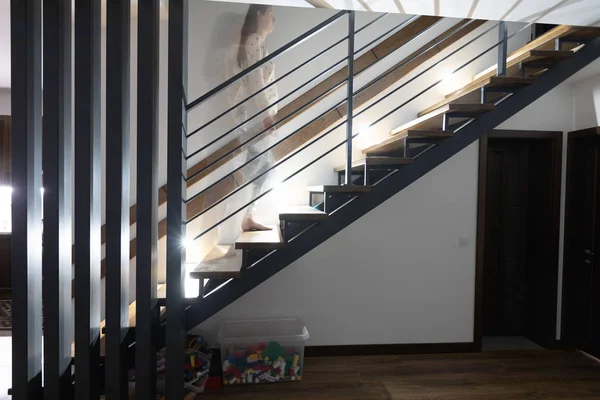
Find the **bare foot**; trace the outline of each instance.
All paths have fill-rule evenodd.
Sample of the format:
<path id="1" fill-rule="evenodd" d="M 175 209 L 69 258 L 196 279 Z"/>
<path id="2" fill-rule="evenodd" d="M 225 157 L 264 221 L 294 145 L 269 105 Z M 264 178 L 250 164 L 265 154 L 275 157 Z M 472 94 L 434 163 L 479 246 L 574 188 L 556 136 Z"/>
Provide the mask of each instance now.
<path id="1" fill-rule="evenodd" d="M 252 217 L 247 217 L 242 223 L 241 227 L 242 231 L 267 231 L 272 230 L 272 228 L 265 226 L 254 221 Z"/>

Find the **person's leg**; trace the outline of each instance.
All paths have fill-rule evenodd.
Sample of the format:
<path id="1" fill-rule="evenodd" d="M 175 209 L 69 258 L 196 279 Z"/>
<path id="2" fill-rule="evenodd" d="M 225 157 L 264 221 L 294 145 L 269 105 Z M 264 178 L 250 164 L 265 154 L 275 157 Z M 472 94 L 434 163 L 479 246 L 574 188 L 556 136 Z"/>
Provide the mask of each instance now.
<path id="1" fill-rule="evenodd" d="M 247 179 L 252 179 L 256 178 L 253 183 L 249 186 L 251 197 L 250 195 L 250 200 L 254 200 L 258 196 L 267 188 L 268 180 L 270 173 L 269 172 L 257 178 L 256 177 L 266 171 L 271 165 L 272 157 L 271 152 L 267 152 L 259 157 L 244 168 L 244 175 L 248 177 Z M 253 215 L 256 208 L 256 200 L 247 207 L 245 215 L 240 228 L 244 231 L 250 231 L 271 230 L 272 228 L 267 227 L 255 221 Z M 250 147 L 247 153 L 247 161 L 257 156 L 260 152 L 255 145 Z"/>

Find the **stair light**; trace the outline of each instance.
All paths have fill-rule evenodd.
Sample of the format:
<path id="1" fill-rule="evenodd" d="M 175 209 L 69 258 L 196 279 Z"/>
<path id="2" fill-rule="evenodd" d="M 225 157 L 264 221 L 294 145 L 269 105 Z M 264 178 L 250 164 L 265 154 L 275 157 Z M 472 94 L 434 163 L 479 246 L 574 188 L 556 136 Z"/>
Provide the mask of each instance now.
<path id="1" fill-rule="evenodd" d="M 192 238 L 190 238 L 186 237 L 182 242 L 183 247 L 187 250 L 191 250 L 193 246 L 194 242 Z"/>
<path id="2" fill-rule="evenodd" d="M 371 132 L 371 128 L 370 125 L 366 124 L 362 126 L 361 126 L 359 130 L 358 131 L 358 136 L 364 136 L 362 137 L 370 136 Z"/>
<path id="3" fill-rule="evenodd" d="M 457 77 L 452 71 L 449 71 L 442 74 L 442 81 L 440 87 L 441 85 L 442 90 L 445 95 L 449 94 L 455 91 L 460 88 L 459 83 Z"/>
<path id="4" fill-rule="evenodd" d="M 354 142 L 355 143 L 357 148 L 362 149 L 369 147 L 371 138 L 372 130 L 371 126 L 368 124 L 362 124 L 364 125 L 360 125 L 360 127 L 358 131 L 358 135 L 355 137 Z"/>

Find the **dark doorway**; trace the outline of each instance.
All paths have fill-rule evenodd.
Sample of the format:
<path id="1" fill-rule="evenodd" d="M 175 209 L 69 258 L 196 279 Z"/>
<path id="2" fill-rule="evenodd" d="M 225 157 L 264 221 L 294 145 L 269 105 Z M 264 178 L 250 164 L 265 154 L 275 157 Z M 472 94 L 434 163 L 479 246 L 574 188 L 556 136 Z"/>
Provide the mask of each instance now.
<path id="1" fill-rule="evenodd" d="M 569 133 L 567 181 L 567 194 L 565 226 L 565 243 L 563 285 L 564 290 L 563 309 L 563 340 L 567 343 L 600 358 L 600 267 L 595 256 L 600 250 L 600 131 L 596 129 Z"/>
<path id="2" fill-rule="evenodd" d="M 545 347 L 552 347 L 556 340 L 557 290 L 558 280 L 558 243 L 560 212 L 560 185 L 562 146 L 562 132 L 510 131 L 494 131 L 480 140 L 480 167 L 479 188 L 475 343 L 481 346 L 481 337 L 520 337 Z"/>

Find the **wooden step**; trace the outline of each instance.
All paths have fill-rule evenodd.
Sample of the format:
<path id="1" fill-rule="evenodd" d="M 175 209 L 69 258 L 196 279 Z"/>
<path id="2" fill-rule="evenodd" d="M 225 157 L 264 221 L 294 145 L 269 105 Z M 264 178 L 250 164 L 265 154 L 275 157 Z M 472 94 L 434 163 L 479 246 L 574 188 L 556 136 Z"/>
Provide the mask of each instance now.
<path id="1" fill-rule="evenodd" d="M 455 116 L 459 114 L 465 118 L 474 118 L 482 114 L 493 110 L 494 108 L 493 104 L 467 103 L 449 103 L 433 111 L 414 120 L 395 129 L 390 132 L 391 136 L 399 135 L 411 130 L 418 129 L 437 130 L 441 130 L 444 115 Z"/>
<path id="2" fill-rule="evenodd" d="M 443 106 L 456 102 L 464 101 L 466 96 L 469 94 L 479 90 L 484 87 L 495 89 L 506 89 L 511 91 L 529 85 L 535 81 L 535 78 L 503 76 L 492 76 L 485 79 L 470 83 L 454 92 L 454 94 L 448 96 L 443 100 L 418 113 L 419 118 Z M 464 103 L 467 104 L 474 104 L 472 103 Z"/>
<path id="3" fill-rule="evenodd" d="M 196 279 L 219 278 L 225 279 L 230 278 L 238 278 L 241 276 L 242 260 L 241 252 L 236 252 L 239 254 L 231 255 L 232 245 L 221 246 L 217 245 L 207 255 L 190 273 L 190 277 Z"/>
<path id="4" fill-rule="evenodd" d="M 395 157 L 379 156 L 370 156 L 352 162 L 352 169 L 359 169 L 365 166 L 397 166 L 408 165 L 414 162 L 412 158 Z M 345 171 L 346 167 L 345 164 L 334 168 L 334 172 L 338 172 Z"/>
<path id="5" fill-rule="evenodd" d="M 421 130 L 415 129 L 413 130 L 409 130 L 403 133 L 394 136 L 377 144 L 371 146 L 363 150 L 363 153 L 369 155 L 370 158 L 372 154 L 395 152 L 401 151 L 405 145 L 404 139 L 409 138 L 449 138 L 453 136 L 453 130 L 444 130 L 439 129 L 435 130 Z"/>
<path id="6" fill-rule="evenodd" d="M 308 191 L 312 193 L 358 193 L 356 194 L 362 193 L 366 193 L 371 190 L 371 186 L 351 185 L 323 185 L 319 186 L 312 186 L 307 188 Z"/>
<path id="7" fill-rule="evenodd" d="M 562 39 L 575 41 L 578 40 L 591 40 L 595 38 L 600 37 L 600 28 L 594 27 L 582 27 L 577 29 L 573 32 L 566 35 L 562 36 Z"/>
<path id="8" fill-rule="evenodd" d="M 269 231 L 254 231 L 242 232 L 235 244 L 235 249 L 242 250 L 262 250 L 279 249 L 283 247 L 284 245 L 282 234 L 279 226 L 273 225 L 269 225 L 269 227 L 273 229 Z"/>
<path id="9" fill-rule="evenodd" d="M 522 63 L 533 63 L 531 62 L 540 63 L 548 63 L 555 64 L 573 56 L 574 52 L 573 51 L 565 50 L 560 51 L 554 50 L 531 50 L 526 59 Z"/>
<path id="10" fill-rule="evenodd" d="M 330 217 L 326 213 L 309 206 L 289 206 L 284 209 L 279 215 L 279 219 L 283 221 L 319 221 L 328 219 Z"/>

